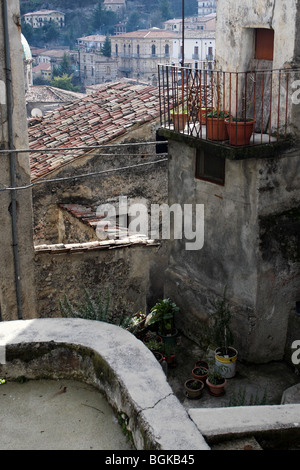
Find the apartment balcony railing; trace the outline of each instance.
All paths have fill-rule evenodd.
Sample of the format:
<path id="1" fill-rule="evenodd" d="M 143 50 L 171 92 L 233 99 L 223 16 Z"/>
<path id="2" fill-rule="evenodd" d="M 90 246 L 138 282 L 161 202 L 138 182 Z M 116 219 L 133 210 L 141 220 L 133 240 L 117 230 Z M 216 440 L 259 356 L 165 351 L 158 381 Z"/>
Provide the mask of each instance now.
<path id="1" fill-rule="evenodd" d="M 197 70 L 188 68 L 160 65 L 158 70 L 159 80 L 160 108 L 161 123 L 162 127 L 201 139 L 217 141 L 223 145 L 238 146 L 258 145 L 275 142 L 288 137 L 292 130 L 296 127 L 292 120 L 292 107 L 297 97 L 296 84 L 300 89 L 300 69 L 261 70 L 242 72 L 225 72 L 205 69 Z"/>

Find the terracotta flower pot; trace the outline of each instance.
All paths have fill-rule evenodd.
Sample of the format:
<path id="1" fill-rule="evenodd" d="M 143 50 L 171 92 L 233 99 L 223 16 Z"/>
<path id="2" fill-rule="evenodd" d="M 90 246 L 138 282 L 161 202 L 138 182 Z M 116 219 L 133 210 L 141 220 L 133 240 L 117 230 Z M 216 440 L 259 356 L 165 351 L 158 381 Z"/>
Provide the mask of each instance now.
<path id="1" fill-rule="evenodd" d="M 212 112 L 213 108 L 211 107 L 204 108 L 206 107 L 199 109 L 198 115 L 198 119 L 201 123 L 202 124 L 206 124 L 206 114 L 210 112 Z"/>
<path id="2" fill-rule="evenodd" d="M 222 379 L 224 380 L 222 383 L 218 384 L 212 384 L 207 377 L 206 382 L 207 387 L 208 385 L 209 392 L 211 395 L 216 396 L 222 396 L 225 392 L 225 387 L 227 383 L 226 379 Z"/>
<path id="3" fill-rule="evenodd" d="M 188 397 L 191 398 L 198 398 L 202 395 L 203 387 L 204 389 L 204 384 L 202 381 L 195 379 L 188 379 L 185 383 L 184 385 L 185 391 Z"/>
<path id="4" fill-rule="evenodd" d="M 207 361 L 203 360 L 199 360 L 198 362 L 197 360 L 194 366 L 194 368 L 199 367 L 203 367 L 207 369 L 207 370 L 209 369 L 209 365 Z"/>
<path id="5" fill-rule="evenodd" d="M 251 137 L 254 131 L 255 120 L 243 121 L 229 121 L 229 119 L 225 119 L 225 123 L 227 130 L 229 138 L 229 144 L 236 146 L 240 146 L 249 145 Z"/>
<path id="6" fill-rule="evenodd" d="M 192 374 L 194 378 L 200 380 L 201 380 L 204 384 L 208 375 L 208 369 L 205 368 L 201 366 L 202 367 L 196 367 L 192 370 Z"/>
<path id="7" fill-rule="evenodd" d="M 152 351 L 154 355 L 160 364 L 161 362 L 162 364 L 163 358 L 165 356 L 161 355 L 163 354 L 157 351 Z"/>
<path id="8" fill-rule="evenodd" d="M 185 128 L 188 118 L 186 113 L 179 113 L 181 114 L 172 113 L 171 115 L 175 131 L 183 131 Z"/>
<path id="9" fill-rule="evenodd" d="M 220 141 L 228 140 L 228 134 L 224 119 L 222 118 L 215 118 L 207 117 L 206 134 L 207 138 L 211 140 Z"/>

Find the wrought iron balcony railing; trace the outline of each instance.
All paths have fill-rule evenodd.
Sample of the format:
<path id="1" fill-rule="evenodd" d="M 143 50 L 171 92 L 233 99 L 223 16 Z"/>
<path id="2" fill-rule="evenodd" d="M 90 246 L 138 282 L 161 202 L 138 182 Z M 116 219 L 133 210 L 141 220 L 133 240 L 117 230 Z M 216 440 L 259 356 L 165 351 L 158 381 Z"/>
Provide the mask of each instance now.
<path id="1" fill-rule="evenodd" d="M 292 121 L 292 108 L 294 104 L 300 101 L 297 97 L 300 93 L 300 69 L 261 70 L 244 72 L 227 72 L 212 70 L 197 70 L 188 68 L 160 65 L 158 70 L 159 80 L 161 126 L 166 128 L 202 139 L 215 140 L 225 145 L 236 146 L 255 145 L 274 142 L 287 137 L 296 126 Z"/>

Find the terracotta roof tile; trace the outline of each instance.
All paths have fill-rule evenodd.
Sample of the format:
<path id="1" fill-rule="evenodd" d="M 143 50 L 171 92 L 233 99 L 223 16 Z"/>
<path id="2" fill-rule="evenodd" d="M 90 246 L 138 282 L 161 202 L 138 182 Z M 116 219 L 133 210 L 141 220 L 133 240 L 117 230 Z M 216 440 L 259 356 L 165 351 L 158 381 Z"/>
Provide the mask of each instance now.
<path id="1" fill-rule="evenodd" d="M 42 118 L 30 120 L 28 128 L 30 149 L 68 147 L 73 147 L 86 145 L 93 146 L 104 144 L 125 133 L 127 129 L 137 124 L 141 125 L 146 122 L 158 118 L 159 114 L 159 107 L 158 88 L 139 84 L 131 84 L 125 81 L 103 84 L 96 92 L 47 114 Z M 82 150 L 75 156 L 73 151 L 68 155 L 64 154 L 67 158 L 61 159 L 61 153 L 39 154 L 35 153 L 31 154 L 31 174 L 33 180 L 42 176 L 64 164 L 66 160 L 71 161 L 86 153 Z M 44 164 L 46 160 L 48 165 L 46 170 Z"/>

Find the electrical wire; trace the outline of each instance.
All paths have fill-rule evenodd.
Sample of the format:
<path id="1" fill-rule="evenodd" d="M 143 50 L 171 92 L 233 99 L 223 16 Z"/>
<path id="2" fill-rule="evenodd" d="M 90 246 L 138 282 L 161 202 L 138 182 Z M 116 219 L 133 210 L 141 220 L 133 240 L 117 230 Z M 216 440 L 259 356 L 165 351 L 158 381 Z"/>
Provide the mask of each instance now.
<path id="1" fill-rule="evenodd" d="M 168 144 L 168 141 L 158 141 L 150 142 L 145 142 L 122 143 L 116 144 L 105 144 L 96 146 L 80 147 L 66 147 L 60 148 L 62 147 L 51 148 L 29 149 L 14 149 L 12 150 L 8 149 L 4 149 L 0 150 L 0 155 L 9 153 L 13 152 L 18 153 L 43 153 L 47 152 L 48 153 L 65 151 L 74 150 L 78 151 L 97 150 L 105 148 L 109 148 L 124 147 L 133 146 L 156 145 L 161 145 Z"/>
<path id="2" fill-rule="evenodd" d="M 96 172 L 93 172 L 85 174 L 81 174 L 67 177 L 55 178 L 37 181 L 31 183 L 27 185 L 15 187 L 8 187 L 0 188 L 0 192 L 6 191 L 21 190 L 26 190 L 41 184 L 60 182 L 80 179 L 88 177 L 93 177 L 108 174 L 114 172 L 122 171 L 135 168 L 142 167 L 148 165 L 152 165 L 168 161 L 168 158 L 164 158 L 153 162 L 146 162 L 138 164 L 117 168 L 113 168 Z M 168 155 L 166 154 L 159 154 L 162 155 Z"/>

